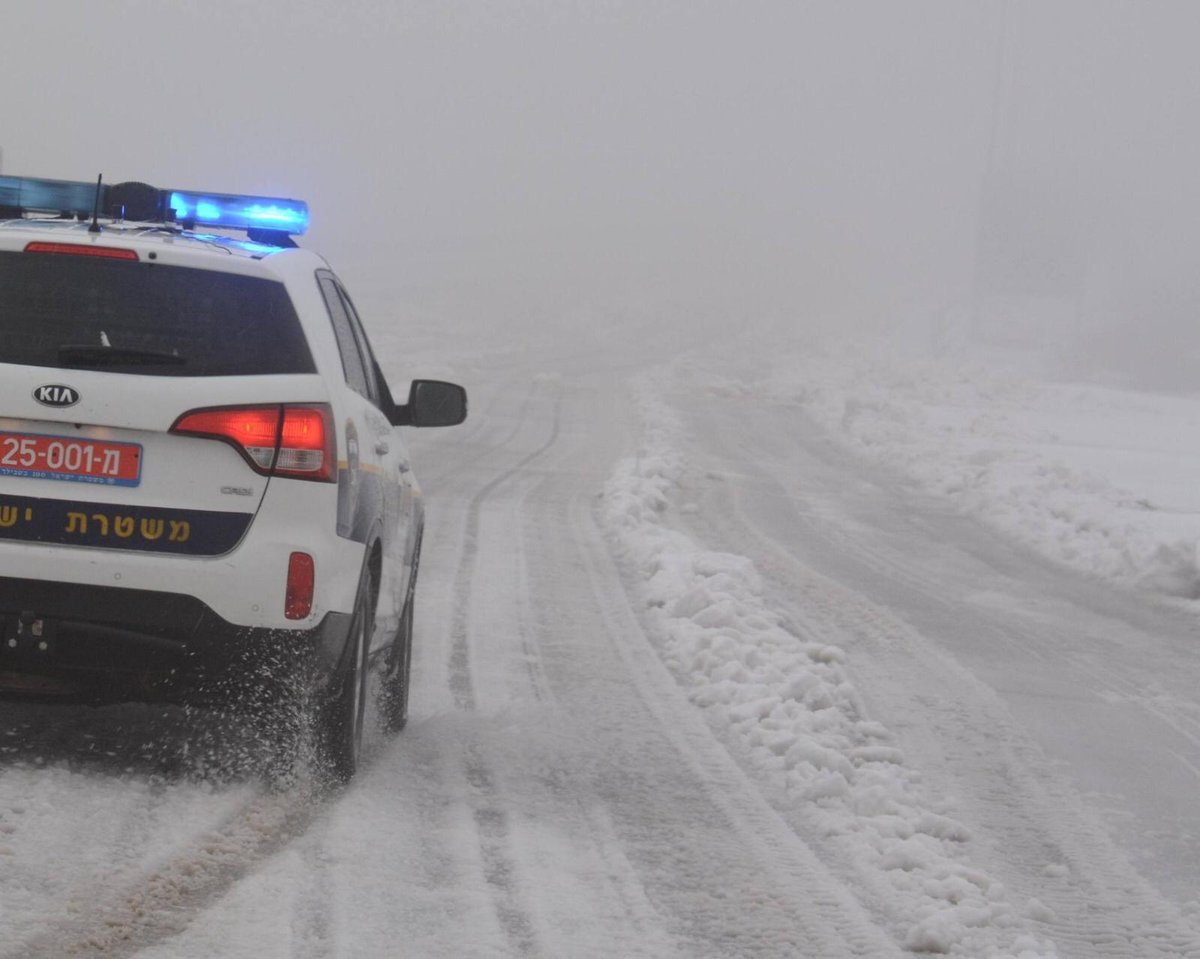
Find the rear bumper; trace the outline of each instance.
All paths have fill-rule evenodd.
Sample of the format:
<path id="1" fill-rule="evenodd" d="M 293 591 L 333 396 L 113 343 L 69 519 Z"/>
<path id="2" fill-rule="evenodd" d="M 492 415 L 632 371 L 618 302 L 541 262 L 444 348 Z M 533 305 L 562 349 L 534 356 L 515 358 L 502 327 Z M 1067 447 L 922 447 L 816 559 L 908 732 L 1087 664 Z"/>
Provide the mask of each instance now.
<path id="1" fill-rule="evenodd" d="M 271 479 L 279 488 L 265 492 L 252 525 L 234 549 L 219 556 L 187 555 L 144 549 L 112 549 L 89 545 L 42 541 L 32 542 L 0 537 L 0 577 L 78 584 L 82 586 L 129 589 L 165 594 L 181 592 L 198 600 L 225 622 L 261 629 L 316 629 L 328 612 L 349 613 L 353 608 L 365 545 L 336 535 L 336 485 L 284 479 Z M 317 561 L 312 615 L 304 621 L 289 621 L 283 613 L 289 557 L 294 550 L 309 553 Z M 36 481 L 4 478 L 4 503 L 26 494 L 20 484 Z M 15 506 L 7 506 L 0 522 L 24 516 Z M 169 538 L 171 526 L 167 522 L 160 540 Z M 88 516 L 91 534 L 97 517 Z M 126 518 L 133 524 L 133 512 Z"/>
<path id="2" fill-rule="evenodd" d="M 297 630 L 240 626 L 227 622 L 199 599 L 185 594 L 6 577 L 0 577 L 0 698 L 112 702 L 130 701 L 203 702 L 222 701 L 289 688 L 299 681 L 321 681 L 334 673 L 345 646 L 351 615 L 329 612 L 314 626 Z"/>

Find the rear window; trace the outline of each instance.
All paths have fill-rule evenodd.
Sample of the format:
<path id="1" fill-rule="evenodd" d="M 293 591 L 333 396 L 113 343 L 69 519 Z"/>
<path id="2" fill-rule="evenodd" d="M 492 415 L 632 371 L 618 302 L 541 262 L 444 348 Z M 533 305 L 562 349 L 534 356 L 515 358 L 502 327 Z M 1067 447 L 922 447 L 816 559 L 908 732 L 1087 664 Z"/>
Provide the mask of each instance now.
<path id="1" fill-rule="evenodd" d="M 61 254 L 0 252 L 0 362 L 44 367 L 77 368 L 161 376 L 205 376 L 310 373 L 316 370 L 296 313 L 283 284 L 263 278 L 143 262 L 105 260 Z"/>

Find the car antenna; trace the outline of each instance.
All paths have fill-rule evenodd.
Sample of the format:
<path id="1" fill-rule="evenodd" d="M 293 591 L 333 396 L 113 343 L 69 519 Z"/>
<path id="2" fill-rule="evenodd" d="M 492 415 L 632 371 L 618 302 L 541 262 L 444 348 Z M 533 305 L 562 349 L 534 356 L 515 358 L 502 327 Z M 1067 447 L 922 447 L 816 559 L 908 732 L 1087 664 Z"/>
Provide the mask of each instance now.
<path id="1" fill-rule="evenodd" d="M 95 196 L 92 222 L 88 229 L 88 233 L 100 233 L 101 229 L 98 223 L 98 215 L 101 195 L 102 173 L 98 175 Z"/>

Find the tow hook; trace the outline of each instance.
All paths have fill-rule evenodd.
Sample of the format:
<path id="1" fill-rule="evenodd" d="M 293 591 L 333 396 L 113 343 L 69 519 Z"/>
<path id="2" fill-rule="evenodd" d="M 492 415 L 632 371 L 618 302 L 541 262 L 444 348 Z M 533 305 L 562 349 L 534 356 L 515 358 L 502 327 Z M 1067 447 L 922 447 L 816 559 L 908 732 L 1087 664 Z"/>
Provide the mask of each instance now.
<path id="1" fill-rule="evenodd" d="M 37 656 L 51 656 L 55 650 L 54 632 L 53 623 L 32 611 L 23 611 L 13 619 L 5 619 L 3 635 L 3 646 L 6 651 L 30 654 Z"/>

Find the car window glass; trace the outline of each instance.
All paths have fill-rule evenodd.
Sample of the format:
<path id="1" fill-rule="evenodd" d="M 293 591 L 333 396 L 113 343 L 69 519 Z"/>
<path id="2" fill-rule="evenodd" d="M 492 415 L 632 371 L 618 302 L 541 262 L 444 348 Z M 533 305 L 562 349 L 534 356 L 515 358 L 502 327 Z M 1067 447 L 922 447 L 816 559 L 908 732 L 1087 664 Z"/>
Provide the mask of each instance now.
<path id="1" fill-rule="evenodd" d="M 320 273 L 317 278 L 330 316 L 342 362 L 346 382 L 352 389 L 365 397 L 370 397 L 370 392 L 365 365 L 351 324 L 351 320 L 344 301 L 338 290 L 336 282 L 330 274 Z"/>
<path id="2" fill-rule="evenodd" d="M 316 369 L 296 311 L 283 284 L 272 279 L 148 262 L 127 262 L 88 257 L 3 251 L 0 264 L 0 362 L 60 368 L 83 364 L 103 372 L 157 376 L 213 376 L 312 373 Z M 71 360 L 71 355 L 85 355 L 85 360 Z M 110 349 L 113 353 L 106 359 L 101 351 Z"/>
<path id="3" fill-rule="evenodd" d="M 376 379 L 375 371 L 377 366 L 363 327 L 351 300 L 344 287 L 338 282 L 337 287 L 340 294 L 363 361 L 368 389 L 368 395 L 377 406 L 381 405 L 380 397 L 381 391 Z"/>

